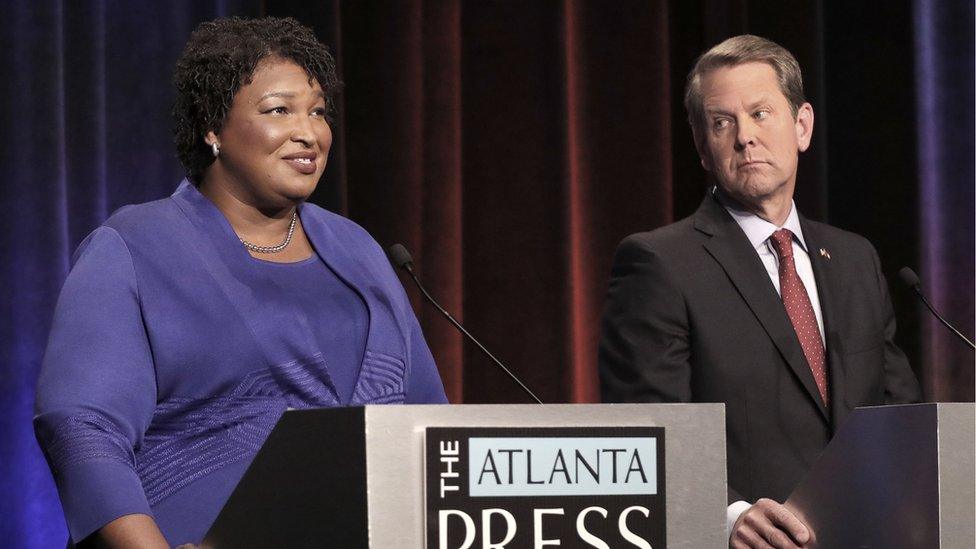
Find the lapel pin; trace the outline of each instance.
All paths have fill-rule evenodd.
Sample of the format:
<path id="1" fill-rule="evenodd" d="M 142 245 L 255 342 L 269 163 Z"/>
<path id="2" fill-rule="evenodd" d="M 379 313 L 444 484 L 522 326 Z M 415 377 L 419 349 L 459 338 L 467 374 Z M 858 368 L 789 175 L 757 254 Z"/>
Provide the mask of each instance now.
<path id="1" fill-rule="evenodd" d="M 820 247 L 819 252 L 821 256 L 828 260 L 831 258 L 830 254 L 825 248 L 821 248 Z"/>

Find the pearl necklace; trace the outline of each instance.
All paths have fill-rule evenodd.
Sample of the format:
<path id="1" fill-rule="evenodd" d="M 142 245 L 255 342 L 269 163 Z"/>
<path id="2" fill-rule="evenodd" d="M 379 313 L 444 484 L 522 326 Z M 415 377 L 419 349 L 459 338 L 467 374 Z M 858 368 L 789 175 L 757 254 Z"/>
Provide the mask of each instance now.
<path id="1" fill-rule="evenodd" d="M 296 225 L 297 219 L 297 207 L 293 213 L 293 214 L 285 240 L 280 244 L 273 246 L 260 246 L 249 242 L 239 237 L 240 242 L 249 250 L 256 253 L 267 254 L 274 254 L 283 251 L 290 243 L 292 239 Z"/>

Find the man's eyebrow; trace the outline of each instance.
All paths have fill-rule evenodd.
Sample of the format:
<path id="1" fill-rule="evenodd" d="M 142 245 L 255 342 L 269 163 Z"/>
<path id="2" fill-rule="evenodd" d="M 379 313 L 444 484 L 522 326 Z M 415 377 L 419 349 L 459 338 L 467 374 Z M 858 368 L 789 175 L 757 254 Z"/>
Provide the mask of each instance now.
<path id="1" fill-rule="evenodd" d="M 759 107 L 769 107 L 771 104 L 770 98 L 768 95 L 764 95 L 759 98 L 751 103 L 749 105 L 747 110 L 751 111 Z"/>
<path id="2" fill-rule="evenodd" d="M 760 107 L 768 107 L 771 103 L 768 96 L 763 96 L 757 100 L 754 101 L 747 106 L 746 110 L 751 111 Z M 733 114 L 733 112 L 717 106 L 705 106 L 704 110 L 706 114 L 712 115 L 716 114 L 721 115 L 729 115 Z"/>
<path id="3" fill-rule="evenodd" d="M 725 109 L 718 107 L 710 107 L 706 106 L 705 109 L 706 114 L 712 115 L 714 114 L 727 115 L 732 113 Z"/>

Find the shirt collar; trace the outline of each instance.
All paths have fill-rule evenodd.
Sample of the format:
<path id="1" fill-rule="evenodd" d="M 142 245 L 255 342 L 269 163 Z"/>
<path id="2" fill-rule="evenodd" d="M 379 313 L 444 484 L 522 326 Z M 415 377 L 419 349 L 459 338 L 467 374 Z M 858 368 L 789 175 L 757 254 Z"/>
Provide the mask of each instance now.
<path id="1" fill-rule="evenodd" d="M 779 227 L 746 210 L 742 209 L 727 199 L 713 187 L 713 194 L 743 231 L 754 248 L 758 250 L 765 245 L 771 235 L 780 228 L 785 228 L 791 231 L 802 248 L 808 253 L 794 201 L 791 200 L 791 210 L 783 226 Z"/>

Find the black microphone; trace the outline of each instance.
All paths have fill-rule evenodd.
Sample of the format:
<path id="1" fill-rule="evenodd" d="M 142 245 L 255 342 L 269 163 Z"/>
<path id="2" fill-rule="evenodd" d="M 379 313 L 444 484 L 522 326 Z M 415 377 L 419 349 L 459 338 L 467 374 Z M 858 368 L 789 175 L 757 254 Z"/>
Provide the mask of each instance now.
<path id="1" fill-rule="evenodd" d="M 389 258 L 394 265 L 406 271 L 413 280 L 425 298 L 439 311 L 465 336 L 472 342 L 505 373 L 533 400 L 539 404 L 543 403 L 520 379 L 492 354 L 458 322 L 444 309 L 440 306 L 424 287 L 414 272 L 412 259 L 410 253 L 402 244 L 396 243 L 389 248 L 387 252 Z"/>
<path id="2" fill-rule="evenodd" d="M 965 342 L 976 351 L 976 345 L 968 339 L 939 314 L 929 302 L 922 293 L 920 280 L 917 274 L 909 267 L 904 267 L 899 271 L 898 275 L 902 282 L 913 290 L 925 305 L 939 321 L 940 321 L 951 331 Z"/>

